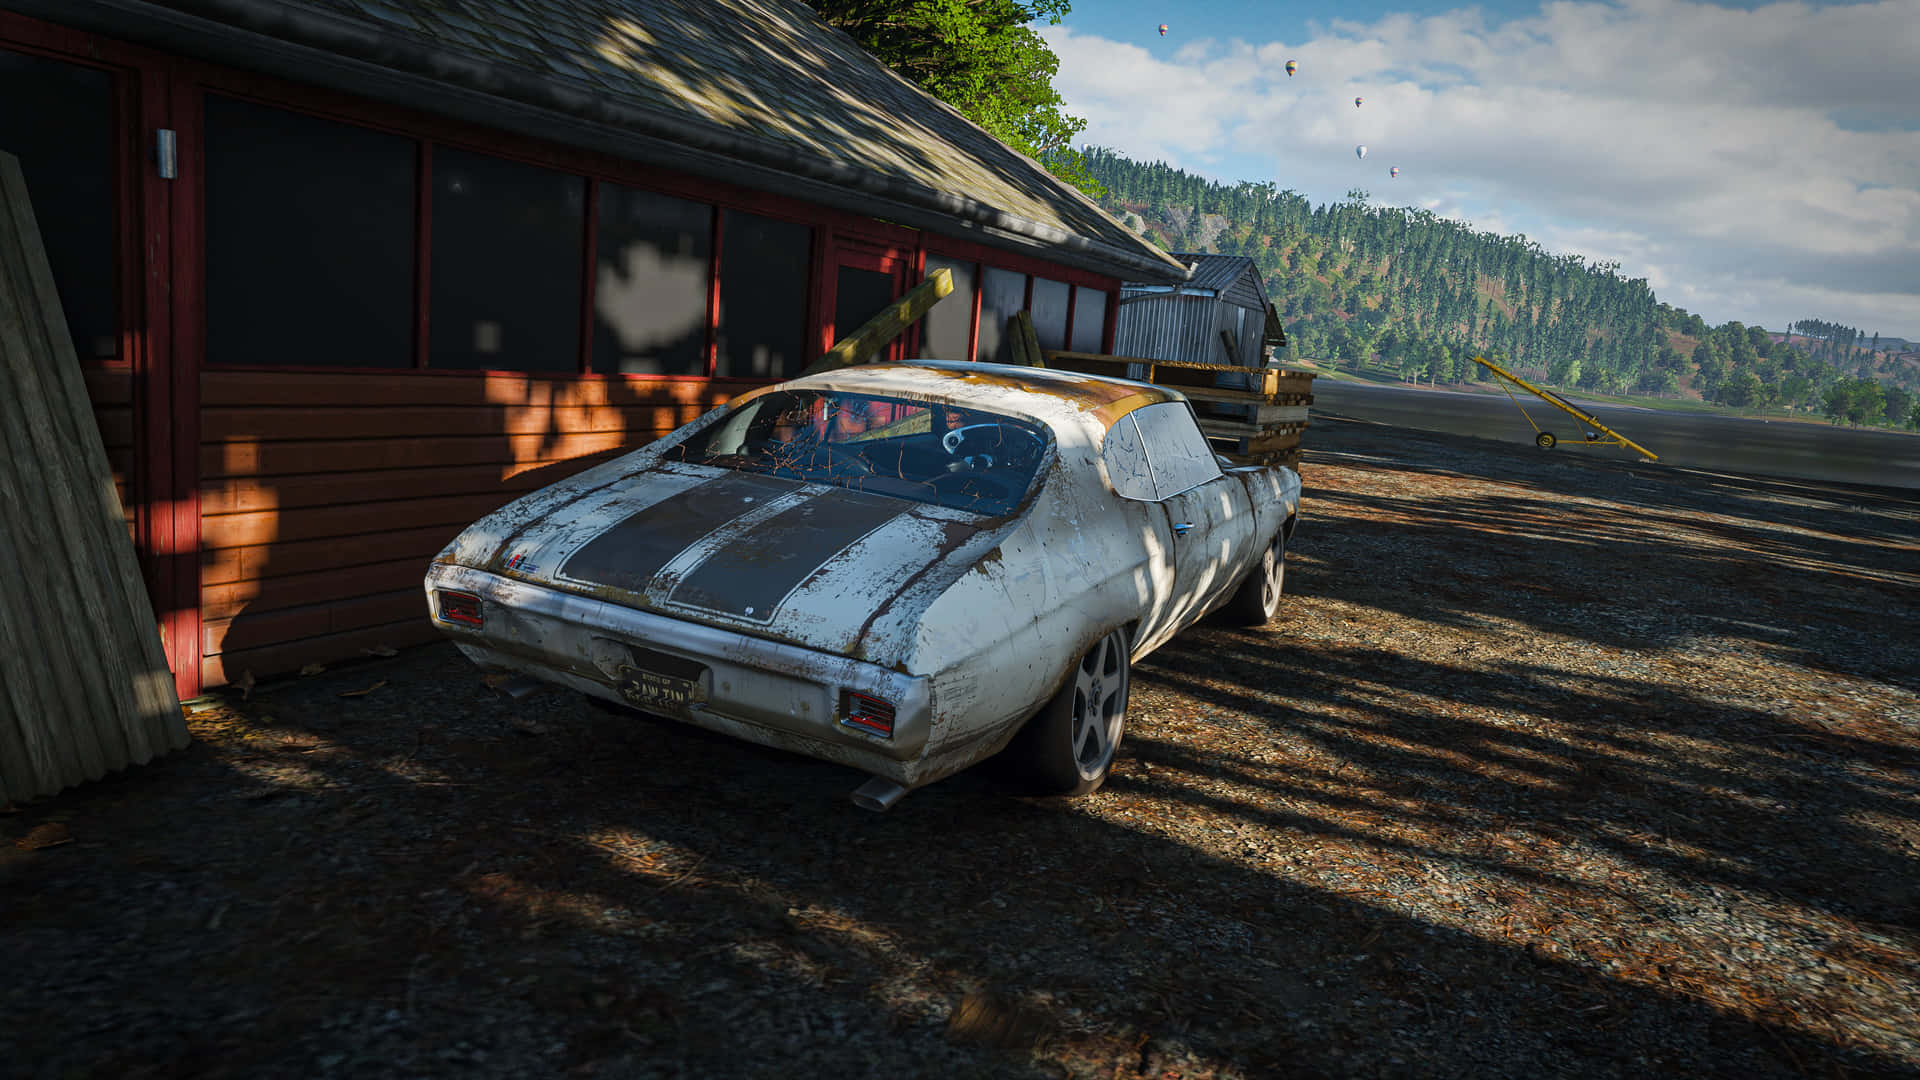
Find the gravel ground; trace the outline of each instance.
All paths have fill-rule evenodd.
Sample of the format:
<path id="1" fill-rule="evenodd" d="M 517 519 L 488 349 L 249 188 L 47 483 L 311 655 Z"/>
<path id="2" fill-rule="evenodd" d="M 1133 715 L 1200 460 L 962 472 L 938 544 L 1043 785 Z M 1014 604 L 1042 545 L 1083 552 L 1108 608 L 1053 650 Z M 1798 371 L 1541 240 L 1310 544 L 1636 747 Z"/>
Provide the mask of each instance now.
<path id="1" fill-rule="evenodd" d="M 845 797 L 861 776 L 648 718 L 606 715 L 559 691 L 510 700 L 443 644 L 218 696 L 196 707 L 191 749 L 0 817 L 0 1073 L 8 1077 L 769 1076 L 1243 1077 L 1292 1076 L 1920 1076 L 1920 506 L 1914 494 L 1716 475 L 1316 418 L 1303 469 L 1307 488 L 1281 616 L 1263 631 L 1199 626 L 1136 668 L 1127 740 L 1107 788 L 1079 801 L 1023 799 L 982 768 L 912 794 L 886 816 L 854 810 Z"/>

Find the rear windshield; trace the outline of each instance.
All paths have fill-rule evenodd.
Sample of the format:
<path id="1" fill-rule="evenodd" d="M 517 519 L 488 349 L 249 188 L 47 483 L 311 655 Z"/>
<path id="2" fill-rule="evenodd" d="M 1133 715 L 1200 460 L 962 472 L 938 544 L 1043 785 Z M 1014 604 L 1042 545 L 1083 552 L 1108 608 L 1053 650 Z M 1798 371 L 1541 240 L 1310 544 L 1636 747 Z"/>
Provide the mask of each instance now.
<path id="1" fill-rule="evenodd" d="M 717 422 L 666 452 L 665 459 L 757 472 L 888 495 L 992 515 L 1010 513 L 1023 500 L 1052 442 L 1045 426 L 995 413 L 902 399 L 816 390 L 785 390 L 762 395 L 735 408 Z"/>

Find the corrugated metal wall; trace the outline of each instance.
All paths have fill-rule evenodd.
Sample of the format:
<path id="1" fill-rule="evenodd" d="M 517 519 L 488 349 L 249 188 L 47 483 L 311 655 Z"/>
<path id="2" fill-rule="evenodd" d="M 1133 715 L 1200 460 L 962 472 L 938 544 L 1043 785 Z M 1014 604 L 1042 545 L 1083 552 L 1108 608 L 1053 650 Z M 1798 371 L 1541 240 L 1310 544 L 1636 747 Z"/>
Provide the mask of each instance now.
<path id="1" fill-rule="evenodd" d="M 1264 313 L 1207 296 L 1163 294 L 1121 305 L 1116 326 L 1115 354 L 1159 360 L 1175 360 L 1248 367 L 1261 367 L 1260 352 Z M 1229 358 L 1220 337 L 1221 329 L 1234 329 L 1240 353 Z"/>
<path id="2" fill-rule="evenodd" d="M 1115 355 L 1171 360 L 1260 368 L 1265 324 L 1265 301 L 1255 265 L 1249 260 L 1237 257 L 1209 256 L 1194 275 L 1205 286 L 1218 289 L 1218 297 L 1130 290 L 1124 291 L 1116 327 Z M 1221 339 L 1221 330 L 1231 329 L 1239 349 L 1230 357 Z"/>
<path id="3" fill-rule="evenodd" d="M 0 802 L 42 796 L 186 745 L 188 737 L 107 455 L 55 288 L 17 159 L 0 152 Z"/>

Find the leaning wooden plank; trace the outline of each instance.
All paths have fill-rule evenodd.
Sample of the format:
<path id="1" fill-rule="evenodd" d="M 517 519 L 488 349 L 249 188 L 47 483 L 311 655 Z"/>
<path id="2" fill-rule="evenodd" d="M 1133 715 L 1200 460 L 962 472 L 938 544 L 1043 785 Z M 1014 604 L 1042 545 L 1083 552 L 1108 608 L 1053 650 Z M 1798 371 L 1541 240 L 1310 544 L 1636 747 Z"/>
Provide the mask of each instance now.
<path id="1" fill-rule="evenodd" d="M 9 587 L 0 604 L 0 650 L 39 670 L 23 683 L 32 693 L 5 695 L 12 731 L 38 744 L 29 754 L 33 774 L 24 788 L 0 793 L 5 798 L 34 798 L 186 745 L 188 738 L 148 597 L 55 288 L 20 169 L 15 159 L 0 152 L 0 429 L 4 429 L 6 460 L 0 464 L 11 534 L 5 551 L 28 595 Z M 15 703 L 24 697 L 31 710 L 23 713 Z"/>
<path id="2" fill-rule="evenodd" d="M 1005 331 L 1008 355 L 1007 362 L 1015 366 L 1031 366 L 1024 336 L 1021 331 L 1018 312 L 1007 317 Z"/>
<path id="3" fill-rule="evenodd" d="M 1015 362 L 1027 366 L 1043 368 L 1047 367 L 1029 311 L 1022 310 L 1014 314 L 1009 321 L 1009 334 L 1014 346 Z"/>
<path id="4" fill-rule="evenodd" d="M 5 798 L 34 798 L 104 772 L 107 756 L 92 720 L 94 712 L 116 705 L 76 659 L 84 647 L 85 622 L 71 608 L 71 590 L 61 590 L 66 542 L 52 513 L 56 478 L 48 475 L 45 457 L 54 444 L 39 387 L 41 362 L 49 360 L 33 339 L 44 338 L 23 242 L 16 242 L 11 188 L 0 164 L 0 248 L 0 392 L 0 508 L 7 527 L 0 534 L 7 572 L 0 580 L 0 649 L 9 665 L 3 676 L 11 689 L 16 681 L 31 690 L 23 702 L 8 701 L 13 712 L 9 722 L 32 768 L 29 777 L 9 783 Z"/>
<path id="5" fill-rule="evenodd" d="M 932 305 L 953 292 L 952 274 L 947 268 L 938 268 L 900 299 L 881 311 L 860 328 L 840 341 L 801 373 L 807 375 L 864 363 L 895 337 L 921 318 Z"/>

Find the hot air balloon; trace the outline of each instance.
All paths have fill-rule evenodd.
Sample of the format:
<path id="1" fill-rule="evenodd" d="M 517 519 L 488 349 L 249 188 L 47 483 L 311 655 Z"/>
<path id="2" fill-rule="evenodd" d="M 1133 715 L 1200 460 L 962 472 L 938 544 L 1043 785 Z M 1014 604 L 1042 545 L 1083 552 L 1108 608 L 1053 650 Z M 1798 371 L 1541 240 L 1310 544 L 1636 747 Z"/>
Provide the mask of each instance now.
<path id="1" fill-rule="evenodd" d="M 1389 173 L 1390 177 L 1397 178 L 1400 172 L 1397 166 L 1390 168 Z"/>
<path id="2" fill-rule="evenodd" d="M 1354 100 L 1354 103 L 1357 108 L 1361 106 L 1363 102 L 1363 98 L 1357 96 Z"/>
<path id="3" fill-rule="evenodd" d="M 1285 66 L 1286 72 L 1290 78 L 1295 75 L 1298 67 L 1297 62 L 1293 60 L 1288 60 Z"/>
<path id="4" fill-rule="evenodd" d="M 1158 29 L 1159 36 L 1165 37 L 1169 29 L 1168 24 L 1159 24 Z"/>
<path id="5" fill-rule="evenodd" d="M 1356 146 L 1355 151 L 1358 158 L 1364 159 L 1367 153 L 1367 148 L 1364 144 Z"/>

